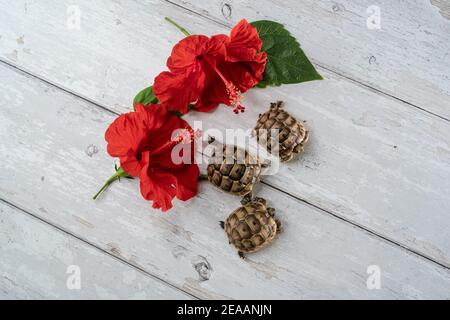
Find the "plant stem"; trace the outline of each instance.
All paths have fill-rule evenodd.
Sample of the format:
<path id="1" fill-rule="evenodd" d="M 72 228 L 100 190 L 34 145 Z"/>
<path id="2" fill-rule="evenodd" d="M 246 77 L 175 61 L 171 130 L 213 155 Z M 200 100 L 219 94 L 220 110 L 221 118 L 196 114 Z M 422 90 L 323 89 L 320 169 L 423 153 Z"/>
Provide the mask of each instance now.
<path id="1" fill-rule="evenodd" d="M 190 36 L 191 34 L 184 28 L 179 25 L 171 19 L 167 17 L 165 17 L 165 20 L 172 24 L 173 25 L 181 32 L 186 36 Z"/>
<path id="2" fill-rule="evenodd" d="M 100 195 L 109 188 L 109 186 L 113 184 L 116 181 L 121 179 L 119 178 L 132 178 L 121 168 L 116 168 L 116 173 L 108 179 L 104 185 L 99 191 L 93 198 L 93 200 L 97 200 Z"/>

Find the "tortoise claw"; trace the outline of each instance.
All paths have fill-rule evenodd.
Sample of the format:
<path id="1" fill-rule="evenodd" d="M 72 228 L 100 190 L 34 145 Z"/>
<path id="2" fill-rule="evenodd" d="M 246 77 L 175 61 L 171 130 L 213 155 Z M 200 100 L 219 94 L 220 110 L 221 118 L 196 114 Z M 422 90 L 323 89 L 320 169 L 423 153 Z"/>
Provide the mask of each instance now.
<path id="1" fill-rule="evenodd" d="M 276 212 L 275 208 L 268 208 L 267 210 L 270 216 L 273 217 L 275 216 L 275 212 Z"/>
<path id="2" fill-rule="evenodd" d="M 219 223 L 222 229 L 225 229 L 225 222 L 224 221 L 220 221 Z"/>
<path id="3" fill-rule="evenodd" d="M 240 258 L 245 260 L 246 258 L 243 252 L 239 251 L 238 254 Z"/>

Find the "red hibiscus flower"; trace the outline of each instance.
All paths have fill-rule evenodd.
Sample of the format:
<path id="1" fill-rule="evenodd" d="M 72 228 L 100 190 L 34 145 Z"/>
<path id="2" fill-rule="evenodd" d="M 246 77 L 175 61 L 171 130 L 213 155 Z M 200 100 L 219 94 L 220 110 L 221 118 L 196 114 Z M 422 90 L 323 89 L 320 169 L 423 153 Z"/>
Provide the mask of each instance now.
<path id="1" fill-rule="evenodd" d="M 198 166 L 194 163 L 194 132 L 187 122 L 174 115 L 161 105 L 151 105 L 145 106 L 139 103 L 136 107 L 136 111 L 122 115 L 113 122 L 106 132 L 105 138 L 108 143 L 107 151 L 111 156 L 120 158 L 121 168 L 118 172 L 119 176 L 131 176 L 140 178 L 140 187 L 142 195 L 145 199 L 153 201 L 153 207 L 168 211 L 172 206 L 172 200 L 175 196 L 184 202 L 197 194 L 199 170 Z M 182 161 L 174 161 L 173 154 L 177 155 Z M 180 146 L 178 153 L 174 152 L 175 146 Z M 186 150 L 190 151 L 188 155 L 182 155 Z"/>
<path id="2" fill-rule="evenodd" d="M 174 48 L 167 64 L 170 71 L 161 73 L 155 80 L 153 88 L 155 94 L 159 101 L 170 109 L 175 110 L 183 114 L 188 113 L 188 107 L 192 102 L 194 110 L 203 112 L 212 111 L 221 103 L 231 106 L 236 113 L 243 112 L 245 108 L 241 105 L 241 94 L 261 82 L 267 59 L 265 52 L 260 52 L 262 44 L 256 29 L 243 19 L 231 32 L 230 36 L 218 35 L 210 37 L 195 35 L 189 36 L 179 42 Z"/>

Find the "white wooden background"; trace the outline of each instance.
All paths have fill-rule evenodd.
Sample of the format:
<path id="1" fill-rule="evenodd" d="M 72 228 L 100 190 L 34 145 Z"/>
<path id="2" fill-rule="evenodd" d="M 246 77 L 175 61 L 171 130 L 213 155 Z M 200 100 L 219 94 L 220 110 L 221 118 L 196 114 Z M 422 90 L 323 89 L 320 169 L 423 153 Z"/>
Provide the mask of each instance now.
<path id="1" fill-rule="evenodd" d="M 381 14 L 381 29 L 370 30 L 366 23 L 373 1 L 327 0 L 208 0 L 202 1 L 112 0 L 0 0 L 0 298 L 116 298 L 171 299 L 265 298 L 450 299 L 450 2 L 445 0 L 376 1 Z M 194 33 L 227 33 L 232 25 L 245 16 L 248 20 L 271 19 L 286 24 L 327 80 L 253 91 L 246 94 L 247 113 L 238 117 L 223 107 L 213 114 L 191 114 L 189 120 L 204 120 L 204 127 L 252 128 L 256 117 L 274 100 L 285 100 L 287 110 L 306 121 L 313 134 L 306 153 L 298 160 L 282 166 L 279 175 L 266 178 L 257 192 L 275 206 L 286 230 L 272 246 L 241 261 L 217 223 L 238 206 L 238 200 L 202 183 L 198 197 L 186 203 L 177 201 L 170 214 L 161 214 L 140 198 L 137 181 L 124 181 L 113 186 L 97 203 L 90 199 L 112 171 L 114 162 L 105 152 L 104 131 L 118 113 L 130 111 L 132 98 L 162 70 L 173 45 L 183 36 L 163 19 L 168 15 Z M 81 290 L 68 290 L 66 269 L 73 264 L 81 268 Z M 381 289 L 367 289 L 367 268 L 374 265 L 381 269 Z M 80 29 L 68 27 L 68 16 L 77 8 L 81 11 Z"/>

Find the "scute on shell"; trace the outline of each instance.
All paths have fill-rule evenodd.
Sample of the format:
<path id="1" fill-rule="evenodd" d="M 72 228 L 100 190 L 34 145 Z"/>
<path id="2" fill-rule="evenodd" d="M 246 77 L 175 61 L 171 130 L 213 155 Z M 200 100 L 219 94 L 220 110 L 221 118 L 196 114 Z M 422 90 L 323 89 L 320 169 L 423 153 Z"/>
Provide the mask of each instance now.
<path id="1" fill-rule="evenodd" d="M 271 152 L 274 146 L 274 141 L 267 138 L 271 129 L 278 129 L 279 131 L 278 135 L 274 138 L 279 140 L 279 154 L 281 161 L 286 162 L 291 160 L 295 154 L 303 151 L 304 145 L 309 141 L 309 133 L 302 122 L 296 119 L 283 109 L 283 104 L 281 101 L 271 104 L 270 110 L 260 116 L 255 127 L 254 131 L 259 142 L 267 146 L 268 151 Z"/>
<path id="2" fill-rule="evenodd" d="M 266 207 L 265 200 L 261 199 L 257 199 L 249 202 L 236 210 L 232 213 L 230 215 L 224 223 L 224 229 L 229 239 L 230 243 L 236 247 L 240 253 L 249 253 L 258 251 L 271 243 L 277 234 L 278 230 L 278 222 L 274 217 L 269 214 L 269 208 Z"/>
<path id="3" fill-rule="evenodd" d="M 244 196 L 251 193 L 255 184 L 259 179 L 261 171 L 261 165 L 258 160 L 245 150 L 237 147 L 224 145 L 221 154 L 218 153 L 211 158 L 207 170 L 208 179 L 212 184 L 229 193 L 240 196 Z"/>

